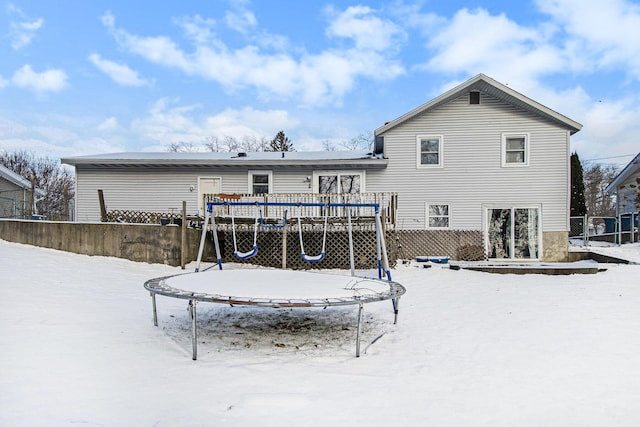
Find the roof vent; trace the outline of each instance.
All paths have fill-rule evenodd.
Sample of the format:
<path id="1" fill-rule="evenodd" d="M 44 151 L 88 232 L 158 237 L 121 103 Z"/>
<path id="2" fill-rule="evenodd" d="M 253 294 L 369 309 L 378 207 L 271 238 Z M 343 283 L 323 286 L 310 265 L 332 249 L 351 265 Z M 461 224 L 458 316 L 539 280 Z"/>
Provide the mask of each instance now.
<path id="1" fill-rule="evenodd" d="M 247 153 L 245 152 L 239 152 L 238 155 L 238 157 L 247 157 Z"/>

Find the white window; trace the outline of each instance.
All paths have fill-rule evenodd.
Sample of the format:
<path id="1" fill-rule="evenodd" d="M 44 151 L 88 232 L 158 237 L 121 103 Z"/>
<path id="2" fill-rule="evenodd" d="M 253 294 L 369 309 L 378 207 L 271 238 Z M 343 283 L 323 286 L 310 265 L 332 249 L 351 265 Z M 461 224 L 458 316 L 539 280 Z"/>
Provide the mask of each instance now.
<path id="1" fill-rule="evenodd" d="M 525 133 L 521 134 L 502 134 L 502 166 L 527 166 L 529 163 L 529 134 Z"/>
<path id="2" fill-rule="evenodd" d="M 450 229 L 450 205 L 446 203 L 426 203 L 426 221 L 427 229 Z"/>
<path id="3" fill-rule="evenodd" d="M 248 182 L 249 180 L 249 186 L 248 190 L 249 194 L 266 194 L 272 192 L 272 171 L 249 171 Z"/>
<path id="4" fill-rule="evenodd" d="M 421 135 L 423 136 L 417 136 L 417 168 L 432 167 L 441 167 L 443 163 L 443 135 L 435 135 L 427 136 Z"/>
<path id="5" fill-rule="evenodd" d="M 357 193 L 364 191 L 364 172 L 314 172 L 314 192 L 324 194 Z"/>

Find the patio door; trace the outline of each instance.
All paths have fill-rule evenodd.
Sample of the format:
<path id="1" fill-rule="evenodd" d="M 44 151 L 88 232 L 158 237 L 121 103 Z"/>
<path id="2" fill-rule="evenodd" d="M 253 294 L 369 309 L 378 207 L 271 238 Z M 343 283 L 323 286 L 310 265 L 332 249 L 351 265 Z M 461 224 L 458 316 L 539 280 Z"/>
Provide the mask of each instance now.
<path id="1" fill-rule="evenodd" d="M 486 240 L 488 244 L 488 257 L 494 259 L 524 259 L 535 260 L 540 259 L 540 219 L 539 208 L 491 208 L 487 209 L 487 215 Z"/>

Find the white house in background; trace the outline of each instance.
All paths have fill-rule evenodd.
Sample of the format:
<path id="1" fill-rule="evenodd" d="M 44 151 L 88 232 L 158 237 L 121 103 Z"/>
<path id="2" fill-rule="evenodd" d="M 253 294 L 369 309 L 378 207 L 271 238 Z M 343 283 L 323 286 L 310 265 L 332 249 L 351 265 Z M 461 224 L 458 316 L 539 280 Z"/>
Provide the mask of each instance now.
<path id="1" fill-rule="evenodd" d="M 34 193 L 31 182 L 3 165 L 0 165 L 0 218 L 19 218 L 26 219 L 31 218 L 33 214 L 37 214 L 37 210 L 31 208 L 34 203 L 37 207 L 37 201 L 44 196 L 44 192 L 39 189 L 35 189 L 35 195 Z"/>
<path id="2" fill-rule="evenodd" d="M 616 215 L 636 213 L 640 210 L 640 152 L 615 178 L 607 187 L 605 190 L 608 193 L 616 195 Z"/>
<path id="3" fill-rule="evenodd" d="M 122 153 L 64 158 L 61 162 L 76 166 L 76 218 L 80 221 L 100 221 L 100 212 L 97 189 L 103 189 L 108 209 L 159 211 L 180 210 L 182 201 L 186 200 L 188 213 L 201 209 L 202 194 L 221 193 L 321 193 L 397 192 L 398 196 L 396 224 L 400 230 L 422 230 L 439 234 L 462 229 L 483 234 L 488 257 L 501 259 L 561 261 L 567 258 L 570 192 L 570 136 L 581 129 L 580 124 L 528 98 L 508 87 L 480 74 L 423 105 L 378 128 L 373 152 L 199 153 Z"/>

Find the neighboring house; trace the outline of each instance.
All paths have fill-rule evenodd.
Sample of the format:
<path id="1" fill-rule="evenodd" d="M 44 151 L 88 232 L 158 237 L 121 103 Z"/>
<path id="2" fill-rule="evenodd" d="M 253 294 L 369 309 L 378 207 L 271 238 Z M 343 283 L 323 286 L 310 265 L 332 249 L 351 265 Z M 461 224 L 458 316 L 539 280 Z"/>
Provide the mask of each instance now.
<path id="1" fill-rule="evenodd" d="M 401 231 L 424 232 L 425 240 L 435 236 L 445 240 L 449 232 L 468 231 L 483 237 L 488 258 L 527 260 L 564 261 L 568 252 L 570 173 L 570 136 L 581 129 L 580 124 L 522 95 L 508 87 L 480 74 L 429 102 L 377 129 L 374 152 L 198 153 L 124 153 L 66 158 L 61 161 L 76 167 L 76 218 L 80 221 L 100 221 L 98 190 L 103 190 L 107 209 L 158 211 L 179 210 L 184 199 L 189 213 L 202 209 L 202 194 L 229 193 L 324 193 L 394 192 L 398 194 L 396 224 Z"/>
<path id="2" fill-rule="evenodd" d="M 44 196 L 44 192 L 36 188 L 34 196 L 31 182 L 3 165 L 0 165 L 0 218 L 17 218 L 28 219 L 37 213 L 37 209 L 32 209 L 33 204 L 37 205 L 37 201 Z"/>
<path id="3" fill-rule="evenodd" d="M 616 215 L 636 213 L 640 210 L 640 152 L 616 177 L 607 187 L 605 190 L 608 193 L 616 195 Z"/>

